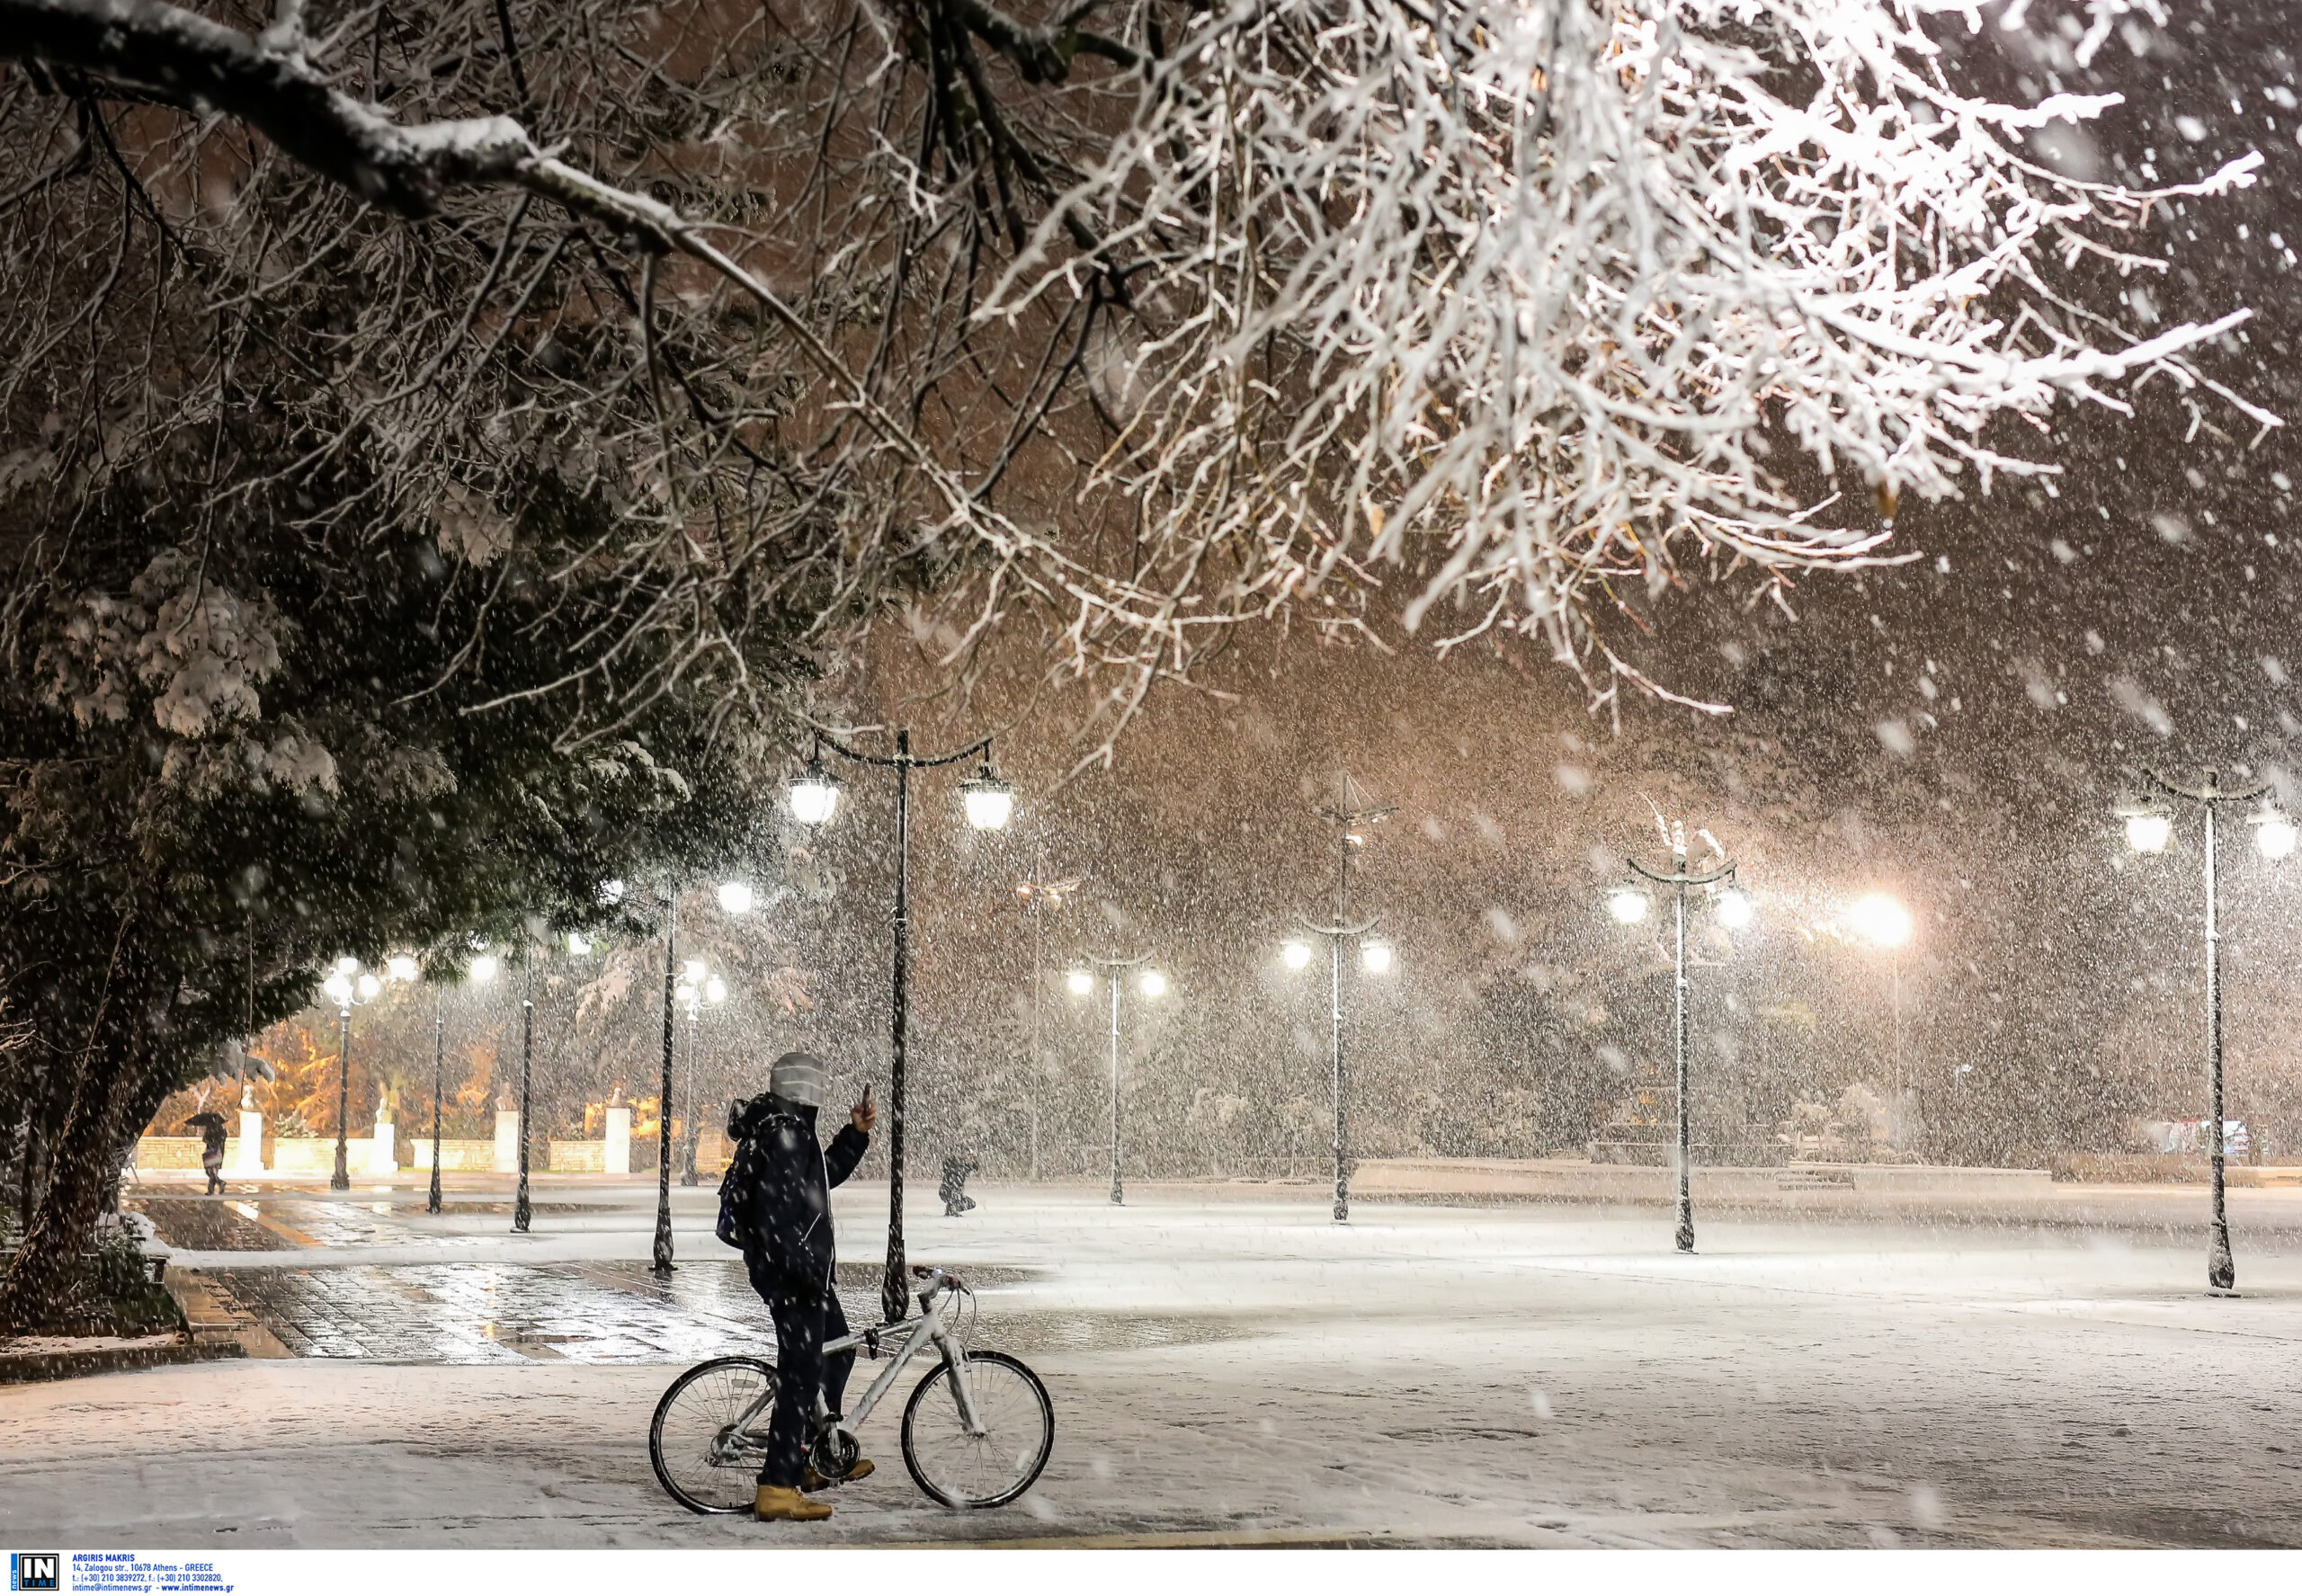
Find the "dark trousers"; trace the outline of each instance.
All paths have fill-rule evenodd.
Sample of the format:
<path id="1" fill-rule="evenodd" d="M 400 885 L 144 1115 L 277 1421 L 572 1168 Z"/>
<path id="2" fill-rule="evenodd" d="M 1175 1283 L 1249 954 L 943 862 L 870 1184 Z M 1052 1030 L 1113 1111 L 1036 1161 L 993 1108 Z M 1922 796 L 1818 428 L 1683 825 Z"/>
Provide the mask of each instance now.
<path id="1" fill-rule="evenodd" d="M 777 1338 L 778 1388 L 759 1485 L 799 1487 L 802 1482 L 807 1451 L 813 1427 L 818 1390 L 829 1412 L 841 1413 L 845 1387 L 855 1360 L 852 1349 L 825 1357 L 823 1342 L 846 1335 L 850 1330 L 836 1296 L 813 1281 L 791 1279 L 761 1262 L 749 1269 L 752 1283 L 770 1310 Z"/>
<path id="2" fill-rule="evenodd" d="M 220 1175 L 222 1155 L 219 1153 L 203 1156 L 203 1166 L 208 1182 L 206 1194 L 215 1194 L 226 1190 L 226 1185 Z"/>

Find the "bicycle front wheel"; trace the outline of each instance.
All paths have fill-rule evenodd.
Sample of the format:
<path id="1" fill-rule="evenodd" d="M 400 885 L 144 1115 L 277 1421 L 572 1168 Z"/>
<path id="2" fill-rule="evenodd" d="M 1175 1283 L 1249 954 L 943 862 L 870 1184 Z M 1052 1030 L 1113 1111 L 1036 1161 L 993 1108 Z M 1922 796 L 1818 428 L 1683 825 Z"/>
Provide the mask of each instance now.
<path id="1" fill-rule="evenodd" d="M 726 1514 L 750 1511 L 755 1501 L 757 1474 L 764 1459 L 764 1433 L 777 1379 L 775 1367 L 762 1359 L 733 1356 L 700 1364 L 676 1379 L 657 1404 L 649 1432 L 649 1458 L 659 1482 L 676 1501 L 694 1513 Z"/>
<path id="2" fill-rule="evenodd" d="M 949 1363 L 940 1365 L 921 1380 L 906 1404 L 901 1429 L 906 1465 L 921 1491 L 947 1507 L 993 1508 L 1015 1501 L 1036 1481 L 1050 1457 L 1054 1428 L 1051 1400 L 1039 1377 L 1020 1360 L 999 1352 L 975 1352 L 965 1355 L 967 1380 L 983 1430 L 970 1434 L 960 1410 Z"/>

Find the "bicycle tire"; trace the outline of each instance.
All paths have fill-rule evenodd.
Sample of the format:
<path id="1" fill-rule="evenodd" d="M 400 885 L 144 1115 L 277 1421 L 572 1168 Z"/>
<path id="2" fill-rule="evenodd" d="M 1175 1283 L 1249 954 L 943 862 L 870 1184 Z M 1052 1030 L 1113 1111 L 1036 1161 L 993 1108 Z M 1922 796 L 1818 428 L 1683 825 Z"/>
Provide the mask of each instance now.
<path id="1" fill-rule="evenodd" d="M 950 1365 L 941 1362 L 918 1383 L 906 1404 L 901 1429 L 904 1460 L 915 1484 L 928 1497 L 948 1507 L 985 1510 L 1014 1502 L 1034 1484 L 1051 1457 L 1054 1426 L 1051 1399 L 1039 1376 L 1019 1360 L 1001 1352 L 983 1351 L 965 1354 L 979 1413 L 991 1433 L 984 1438 L 968 1437 L 959 1424 L 957 1401 L 950 1387 Z M 949 1429 L 921 1440 L 923 1406 L 941 1381 L 944 1393 L 930 1413 L 929 1424 L 948 1413 Z M 970 1485 L 995 1483 L 995 1488 L 977 1492 Z"/>
<path id="2" fill-rule="evenodd" d="M 658 1481 L 676 1502 L 697 1514 L 730 1514 L 751 1511 L 755 1500 L 758 1457 L 749 1456 L 715 1464 L 708 1448 L 757 1395 L 762 1387 L 772 1391 L 778 1376 L 773 1363 L 754 1356 L 714 1359 L 688 1369 L 668 1387 L 655 1410 L 647 1438 L 650 1461 Z M 672 1430 L 673 1458 L 666 1458 L 666 1427 Z M 717 1388 L 696 1389 L 709 1379 Z"/>

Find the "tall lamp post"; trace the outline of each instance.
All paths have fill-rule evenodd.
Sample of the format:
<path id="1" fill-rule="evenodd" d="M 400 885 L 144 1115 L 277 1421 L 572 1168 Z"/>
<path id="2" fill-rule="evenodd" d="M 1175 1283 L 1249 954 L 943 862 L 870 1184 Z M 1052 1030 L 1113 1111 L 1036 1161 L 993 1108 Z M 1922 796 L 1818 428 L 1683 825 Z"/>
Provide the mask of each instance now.
<path id="1" fill-rule="evenodd" d="M 1317 813 L 1338 828 L 1338 886 L 1335 918 L 1331 924 L 1306 924 L 1307 933 L 1327 937 L 1330 950 L 1331 1090 L 1333 1105 L 1334 1222 L 1349 1222 L 1348 1101 L 1342 975 L 1343 941 L 1361 939 L 1377 923 L 1373 918 L 1354 924 L 1350 921 L 1349 862 L 1354 851 L 1365 845 L 1371 827 L 1396 812 L 1396 806 L 1370 806 L 1357 802 L 1358 788 L 1345 774 L 1341 805 L 1321 807 Z M 1361 943 L 1362 966 L 1370 973 L 1387 973 L 1392 961 L 1388 944 L 1366 940 Z M 1284 949 L 1285 960 L 1290 969 L 1307 968 L 1310 954 L 1307 944 L 1293 941 Z"/>
<path id="2" fill-rule="evenodd" d="M 339 959 L 335 971 L 323 984 L 323 991 L 338 1004 L 340 1021 L 338 1127 L 330 1185 L 334 1190 L 349 1190 L 348 1141 L 348 1059 L 350 1023 L 353 1005 L 372 1001 L 381 992 L 381 979 L 371 972 L 361 972 L 358 959 L 348 956 Z"/>
<path id="3" fill-rule="evenodd" d="M 1673 857 L 1669 870 L 1656 870 L 1630 857 L 1625 861 L 1636 875 L 1673 890 L 1674 918 L 1674 1015 L 1673 1036 L 1676 1093 L 1676 1249 L 1686 1253 L 1695 1250 L 1691 1188 L 1691 1048 L 1687 942 L 1688 894 L 1691 888 L 1726 886 L 1717 897 L 1718 918 L 1731 930 L 1749 924 L 1752 912 L 1749 898 L 1735 887 L 1736 864 L 1719 856 L 1699 869 L 1691 868 L 1682 823 L 1670 830 Z M 1631 924 L 1644 919 L 1647 904 L 1645 893 L 1627 886 L 1612 896 L 1609 911 L 1619 923 Z"/>
<path id="4" fill-rule="evenodd" d="M 1120 1087 L 1121 1048 L 1120 1000 L 1125 971 L 1141 968 L 1148 963 L 1147 954 L 1127 958 L 1091 957 L 1089 962 L 1102 969 L 1110 997 L 1109 1047 L 1111 1203 L 1123 1205 L 1122 1150 Z M 1156 969 L 1143 968 L 1136 982 L 1141 997 L 1154 1002 L 1164 995 L 1170 985 L 1164 975 Z M 1067 982 L 1073 994 L 1085 997 L 1093 992 L 1094 976 L 1090 970 L 1081 969 L 1073 971 Z"/>
<path id="5" fill-rule="evenodd" d="M 889 1221 L 882 1297 L 882 1309 L 889 1324 L 902 1319 L 909 1302 L 902 1222 L 906 1125 L 909 932 L 908 854 L 911 771 L 950 765 L 980 754 L 984 760 L 977 775 L 960 784 L 967 821 L 978 831 L 1004 831 L 1013 814 L 1013 790 L 999 775 L 990 758 L 992 739 L 987 736 L 952 753 L 931 758 L 913 754 L 909 729 L 898 729 L 894 755 L 871 755 L 819 733 L 809 762 L 789 791 L 793 816 L 805 825 L 827 825 L 835 816 L 841 789 L 822 762 L 825 748 L 857 763 L 897 771 L 896 873 L 891 982 L 891 1056 L 889 1151 Z"/>
<path id="6" fill-rule="evenodd" d="M 427 1213 L 437 1215 L 442 1211 L 442 1101 L 443 1088 L 444 1038 L 444 983 L 435 987 L 435 1046 L 433 1094 L 432 1151 Z M 499 964 L 495 956 L 482 952 L 472 959 L 468 974 L 473 984 L 485 984 L 493 978 Z"/>
<path id="7" fill-rule="evenodd" d="M 724 1002 L 728 992 L 722 977 L 709 974 L 704 960 L 688 960 L 684 967 L 685 977 L 674 993 L 686 1008 L 689 1042 L 689 1065 L 685 1083 L 681 1185 L 692 1188 L 700 1182 L 697 1164 L 699 1128 L 695 1117 L 700 1006 L 706 1003 L 715 1005 Z"/>
<path id="8" fill-rule="evenodd" d="M 2146 768 L 2142 774 L 2153 790 L 2150 798 L 2119 806 L 2129 845 L 2138 853 L 2164 852 L 2171 838 L 2172 819 L 2164 800 L 2176 799 L 2198 806 L 2204 813 L 2204 881 L 2211 1214 L 2208 1271 L 2210 1290 L 2235 1291 L 2235 1265 L 2229 1240 L 2225 1190 L 2226 1138 L 2217 892 L 2218 815 L 2222 806 L 2262 798 L 2271 786 L 2266 780 L 2235 788 L 2222 785 L 2218 771 L 2208 768 L 2195 785 L 2184 786 Z M 2295 825 L 2267 800 L 2253 817 L 2257 851 L 2266 859 L 2281 860 L 2293 852 L 2298 837 Z"/>
<path id="9" fill-rule="evenodd" d="M 1036 1183 L 1039 1176 L 1039 1112 L 1044 1058 L 1042 1016 L 1044 991 L 1044 914 L 1048 910 L 1061 908 L 1082 882 L 1077 877 L 1051 880 L 1045 878 L 1043 858 L 1035 871 L 1035 878 L 1018 882 L 1018 896 L 1030 911 L 1032 928 L 1033 970 L 1031 1034 L 1031 1079 L 1025 1093 L 1030 1133 L 1029 1179 Z"/>
<path id="10" fill-rule="evenodd" d="M 519 1135 L 517 1162 L 517 1181 L 512 1230 L 518 1235 L 530 1233 L 532 1213 L 530 1189 L 531 1118 L 531 1074 L 534 1009 L 533 999 L 533 950 L 531 938 L 523 932 L 522 940 L 522 1044 L 519 1107 Z"/>
<path id="11" fill-rule="evenodd" d="M 668 1279 L 674 1270 L 670 1201 L 671 1139 L 675 1008 L 678 974 L 677 946 L 679 883 L 675 878 L 668 883 L 664 995 L 658 1104 L 658 1197 L 652 1251 L 651 1271 L 659 1279 Z"/>

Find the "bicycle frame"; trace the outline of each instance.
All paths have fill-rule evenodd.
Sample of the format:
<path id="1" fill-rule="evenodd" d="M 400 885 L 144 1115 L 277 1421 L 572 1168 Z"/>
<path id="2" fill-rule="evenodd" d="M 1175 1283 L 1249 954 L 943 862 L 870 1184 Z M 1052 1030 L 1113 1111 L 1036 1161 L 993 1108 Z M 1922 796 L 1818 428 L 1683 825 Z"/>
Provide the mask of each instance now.
<path id="1" fill-rule="evenodd" d="M 966 1353 L 944 1324 L 935 1296 L 928 1296 L 919 1316 L 827 1341 L 822 1349 L 826 1356 L 860 1349 L 877 1359 L 883 1341 L 898 1334 L 903 1338 L 884 1369 L 872 1382 L 851 1414 L 832 1419 L 834 1432 L 853 1439 L 853 1428 L 863 1423 L 902 1372 L 931 1340 L 950 1369 L 961 1418 L 970 1436 L 986 1434 L 968 1377 Z M 772 1410 L 776 1394 L 772 1385 L 723 1433 L 714 1449 L 763 1440 L 751 1427 Z M 827 1417 L 818 1392 L 817 1422 Z"/>

